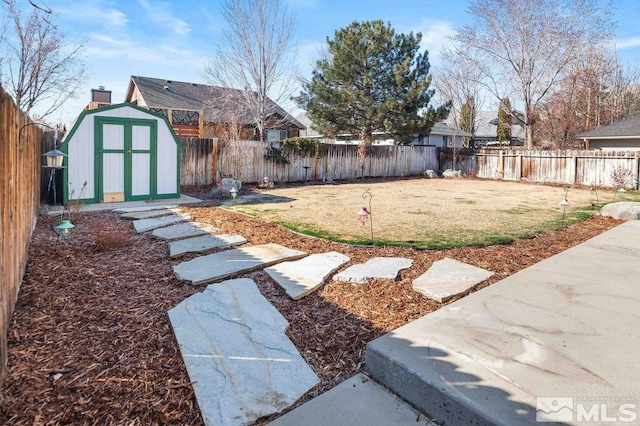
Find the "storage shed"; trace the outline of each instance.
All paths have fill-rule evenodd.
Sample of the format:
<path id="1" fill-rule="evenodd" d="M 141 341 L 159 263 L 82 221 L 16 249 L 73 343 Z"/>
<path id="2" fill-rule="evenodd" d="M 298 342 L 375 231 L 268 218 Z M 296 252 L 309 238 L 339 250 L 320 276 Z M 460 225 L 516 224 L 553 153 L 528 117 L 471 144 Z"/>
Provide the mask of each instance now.
<path id="1" fill-rule="evenodd" d="M 64 170 L 64 200 L 91 203 L 149 200 L 180 197 L 180 156 L 183 149 L 166 117 L 130 104 L 124 103 L 85 111 L 81 114 L 64 140 L 60 149 L 67 154 L 67 166 Z"/>

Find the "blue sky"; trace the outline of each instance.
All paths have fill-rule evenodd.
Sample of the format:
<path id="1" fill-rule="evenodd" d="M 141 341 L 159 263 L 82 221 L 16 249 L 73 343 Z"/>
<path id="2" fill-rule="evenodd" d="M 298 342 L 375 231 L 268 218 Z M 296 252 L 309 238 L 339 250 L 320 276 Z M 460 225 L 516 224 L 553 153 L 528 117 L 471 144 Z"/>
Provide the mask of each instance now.
<path id="1" fill-rule="evenodd" d="M 199 1 L 191 0 L 171 1 L 161 0 L 43 0 L 46 4 L 59 12 L 58 26 L 73 40 L 87 39 L 85 57 L 89 78 L 79 99 L 71 101 L 49 121 L 70 123 L 90 100 L 90 89 L 102 86 L 113 92 L 112 102 L 123 102 L 130 75 L 137 75 L 193 82 L 204 82 L 200 71 L 211 56 L 223 22 L 220 16 L 218 0 Z M 425 0 L 370 0 L 366 1 L 346 0 L 289 0 L 289 9 L 297 18 L 298 66 L 304 76 L 310 74 L 311 67 L 327 37 L 332 37 L 336 29 L 343 27 L 354 21 L 381 19 L 391 22 L 397 32 L 419 31 L 423 33 L 422 47 L 428 50 L 432 65 L 438 65 L 440 50 L 457 28 L 471 21 L 467 12 L 468 0 L 429 1 Z M 636 0 L 614 0 L 619 54 L 624 63 L 640 65 L 640 3 Z M 29 0 L 17 0 L 26 7 Z"/>

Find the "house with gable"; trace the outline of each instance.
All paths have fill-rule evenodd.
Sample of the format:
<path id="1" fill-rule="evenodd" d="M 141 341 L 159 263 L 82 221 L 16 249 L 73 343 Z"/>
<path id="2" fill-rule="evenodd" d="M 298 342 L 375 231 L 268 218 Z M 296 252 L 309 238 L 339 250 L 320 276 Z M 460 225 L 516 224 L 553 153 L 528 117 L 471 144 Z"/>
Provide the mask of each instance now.
<path id="1" fill-rule="evenodd" d="M 238 139 L 251 140 L 259 140 L 260 136 L 245 100 L 246 92 L 236 89 L 163 79 L 138 76 L 132 76 L 127 91 L 125 101 L 132 104 L 152 111 L 166 117 L 179 137 L 217 138 L 226 139 L 233 133 Z M 306 127 L 269 98 L 267 108 L 271 112 L 264 135 L 264 140 L 271 142 L 298 136 Z"/>

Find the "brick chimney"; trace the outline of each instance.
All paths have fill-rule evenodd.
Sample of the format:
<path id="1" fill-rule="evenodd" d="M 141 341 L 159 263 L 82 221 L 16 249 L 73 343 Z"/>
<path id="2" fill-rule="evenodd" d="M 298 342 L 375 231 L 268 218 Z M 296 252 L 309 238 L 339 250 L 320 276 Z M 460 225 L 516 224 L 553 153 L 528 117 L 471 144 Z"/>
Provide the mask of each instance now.
<path id="1" fill-rule="evenodd" d="M 98 89 L 91 89 L 91 102 L 110 104 L 111 102 L 111 97 L 112 91 L 106 90 L 104 86 L 99 86 Z"/>

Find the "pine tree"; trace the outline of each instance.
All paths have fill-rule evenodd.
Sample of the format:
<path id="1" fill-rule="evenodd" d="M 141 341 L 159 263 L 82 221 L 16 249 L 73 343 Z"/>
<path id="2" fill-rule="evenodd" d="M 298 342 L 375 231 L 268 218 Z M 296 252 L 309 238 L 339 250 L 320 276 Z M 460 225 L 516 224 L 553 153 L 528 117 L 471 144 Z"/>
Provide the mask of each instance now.
<path id="1" fill-rule="evenodd" d="M 497 135 L 497 141 L 511 141 L 512 134 L 513 118 L 510 101 L 508 97 L 506 97 L 501 100 L 498 112 Z"/>
<path id="2" fill-rule="evenodd" d="M 363 140 L 362 149 L 365 156 L 373 140 L 374 132 L 387 132 L 399 143 L 408 143 L 416 137 L 427 134 L 435 122 L 446 117 L 448 110 L 447 105 L 435 109 L 428 105 L 435 91 L 429 89 L 431 79 L 427 52 L 418 54 L 421 34 L 396 34 L 391 25 L 378 21 L 354 22 L 347 27 L 336 31 L 333 39 L 327 39 L 329 55 L 317 61 L 311 80 L 304 85 L 302 93 L 295 100 L 304 108 L 318 131 L 328 136 L 344 133 L 356 136 Z"/>

